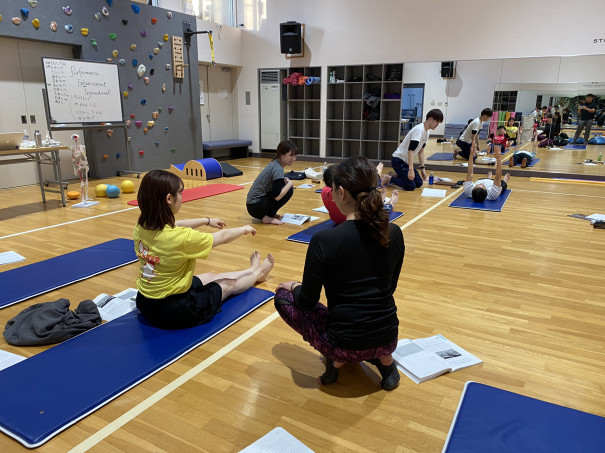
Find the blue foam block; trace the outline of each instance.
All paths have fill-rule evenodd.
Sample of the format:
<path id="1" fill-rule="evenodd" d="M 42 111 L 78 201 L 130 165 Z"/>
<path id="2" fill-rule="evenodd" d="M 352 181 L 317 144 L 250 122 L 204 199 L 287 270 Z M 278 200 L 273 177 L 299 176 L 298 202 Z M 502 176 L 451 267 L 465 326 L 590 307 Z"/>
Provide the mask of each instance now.
<path id="1" fill-rule="evenodd" d="M 589 139 L 588 144 L 597 145 L 605 145 L 605 137 L 604 137 L 600 134 L 595 134 L 595 136 Z"/>
<path id="2" fill-rule="evenodd" d="M 463 193 L 458 196 L 449 206 L 451 207 L 460 208 L 491 211 L 501 212 L 503 207 L 510 195 L 511 191 L 510 189 L 505 189 L 496 200 L 486 200 L 480 203 L 476 202 L 471 198 L 469 198 Z"/>
<path id="3" fill-rule="evenodd" d="M 308 244 L 315 233 L 319 231 L 333 228 L 337 225 L 331 220 L 327 220 L 296 233 L 286 238 L 287 240 L 297 242 L 306 243 Z M 389 213 L 389 221 L 392 222 L 402 216 L 403 216 L 403 212 L 393 211 Z"/>
<path id="4" fill-rule="evenodd" d="M 565 146 L 564 149 L 571 150 L 584 150 L 586 149 L 586 145 L 584 144 L 569 144 Z"/>
<path id="5" fill-rule="evenodd" d="M 605 418 L 517 394 L 474 382 L 467 382 L 455 417 L 450 430 L 443 452 L 452 453 L 485 452 L 495 453 L 530 452 L 565 453 L 574 452 L 603 452 L 603 432 L 605 432 Z"/>
<path id="6" fill-rule="evenodd" d="M 37 447 L 79 420 L 101 407 L 219 333 L 273 297 L 274 292 L 253 288 L 244 293 L 233 297 L 222 305 L 222 310 L 209 322 L 192 328 L 177 330 L 164 330 L 150 326 L 137 310 L 84 333 L 10 367 L 0 371 L 0 389 L 2 401 L 0 408 L 0 430 L 30 448 Z"/>
<path id="7" fill-rule="evenodd" d="M 542 160 L 538 158 L 533 158 L 531 162 L 531 163 L 528 164 L 527 167 L 532 167 Z M 519 163 L 514 166 L 519 167 L 521 166 L 521 163 Z"/>
<path id="8" fill-rule="evenodd" d="M 183 172 L 184 170 L 184 168 L 186 164 L 184 163 L 180 164 L 171 164 L 180 171 Z"/>
<path id="9" fill-rule="evenodd" d="M 427 160 L 434 161 L 453 161 L 453 152 L 448 152 L 450 153 L 444 152 L 439 152 L 441 153 L 436 153 L 428 157 Z"/>
<path id="10" fill-rule="evenodd" d="M 73 283 L 116 268 L 137 261 L 132 239 L 116 239 L 46 260 L 24 266 L 0 273 L 0 309 L 5 307 Z"/>

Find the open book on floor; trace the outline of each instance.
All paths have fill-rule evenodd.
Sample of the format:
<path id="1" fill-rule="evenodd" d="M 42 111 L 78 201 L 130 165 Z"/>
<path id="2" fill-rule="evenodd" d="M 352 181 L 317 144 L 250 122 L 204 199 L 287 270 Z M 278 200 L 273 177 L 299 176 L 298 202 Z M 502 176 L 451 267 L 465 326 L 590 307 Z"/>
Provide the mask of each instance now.
<path id="1" fill-rule="evenodd" d="M 446 373 L 455 371 L 483 362 L 481 360 L 440 335 L 415 340 L 403 339 L 398 341 L 397 349 L 393 352 L 393 357 L 397 364 L 399 370 L 415 382 L 420 383 L 427 381 Z"/>
<path id="2" fill-rule="evenodd" d="M 137 289 L 129 288 L 113 296 L 106 294 L 101 294 L 94 299 L 93 300 L 99 310 L 101 317 L 104 321 L 110 321 L 132 311 L 136 308 L 136 301 Z"/>
<path id="3" fill-rule="evenodd" d="M 306 222 L 315 220 L 319 218 L 319 217 L 305 215 L 299 214 L 291 214 L 287 213 L 282 216 L 281 221 L 285 223 L 300 225 L 301 225 Z"/>

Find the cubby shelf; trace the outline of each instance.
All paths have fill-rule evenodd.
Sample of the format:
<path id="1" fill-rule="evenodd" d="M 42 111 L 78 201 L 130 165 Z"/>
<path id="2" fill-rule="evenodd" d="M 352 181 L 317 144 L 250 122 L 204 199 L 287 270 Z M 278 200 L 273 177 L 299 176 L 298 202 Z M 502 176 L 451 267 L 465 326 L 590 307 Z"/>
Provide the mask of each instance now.
<path id="1" fill-rule="evenodd" d="M 321 83 L 316 83 L 309 85 L 288 85 L 287 93 L 288 117 L 288 139 L 295 143 L 299 150 L 299 153 L 306 156 L 319 156 L 320 152 L 320 127 L 321 117 L 320 113 L 321 87 Z M 300 73 L 307 77 L 321 77 L 321 67 L 307 67 L 305 68 L 292 68 L 288 69 L 288 77 L 295 73 Z"/>
<path id="2" fill-rule="evenodd" d="M 397 147 L 399 142 L 403 64 L 378 64 L 372 65 L 335 66 L 328 67 L 328 74 L 334 74 L 334 82 L 327 83 L 326 157 L 346 158 L 359 155 L 375 160 L 389 160 Z M 380 96 L 380 102 L 375 109 L 374 118 L 366 120 L 369 107 L 363 97 L 368 94 Z"/>
<path id="3" fill-rule="evenodd" d="M 334 81 L 320 84 L 288 86 L 288 138 L 297 145 L 301 154 L 305 156 L 319 156 L 321 136 L 320 130 L 323 119 L 320 112 L 322 84 L 325 88 L 327 105 L 326 109 L 325 156 L 333 158 L 345 158 L 361 155 L 373 160 L 389 160 L 399 143 L 400 136 L 401 101 L 403 64 L 375 64 L 369 65 L 335 66 L 328 67 L 328 74 L 334 74 Z M 321 77 L 321 67 L 288 68 L 288 77 L 297 72 L 307 77 Z M 367 118 L 369 108 L 366 97 L 370 92 L 380 98 L 371 118 Z"/>

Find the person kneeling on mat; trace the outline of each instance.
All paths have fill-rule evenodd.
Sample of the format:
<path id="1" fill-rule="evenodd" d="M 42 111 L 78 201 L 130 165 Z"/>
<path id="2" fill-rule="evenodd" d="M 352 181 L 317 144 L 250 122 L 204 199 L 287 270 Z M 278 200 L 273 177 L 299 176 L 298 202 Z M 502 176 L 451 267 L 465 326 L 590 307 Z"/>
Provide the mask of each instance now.
<path id="1" fill-rule="evenodd" d="M 395 172 L 391 174 L 390 183 L 393 183 L 407 191 L 412 191 L 422 186 L 424 181 L 428 179 L 425 169 L 424 162 L 425 161 L 424 150 L 430 134 L 429 130 L 434 130 L 443 120 L 443 114 L 441 110 L 437 109 L 432 109 L 427 114 L 424 122 L 413 127 L 406 135 L 404 139 L 392 156 L 392 166 Z M 421 171 L 421 175 L 414 168 L 413 162 L 415 156 L 418 156 L 419 165 L 418 167 Z M 383 178 L 382 184 L 384 185 L 390 181 Z"/>
<path id="2" fill-rule="evenodd" d="M 280 220 L 282 216 L 277 214 L 277 211 L 287 203 L 293 194 L 293 182 L 284 176 L 284 168 L 293 164 L 298 153 L 298 149 L 295 144 L 287 140 L 280 142 L 277 148 L 276 156 L 261 172 L 255 180 L 247 195 L 246 206 L 249 214 L 253 217 L 259 219 L 266 224 L 273 224 L 280 225 L 284 223 Z"/>
<path id="3" fill-rule="evenodd" d="M 455 144 L 461 149 L 454 151 L 453 158 L 455 160 L 458 154 L 465 159 L 470 160 L 470 156 L 472 155 L 476 157 L 476 152 L 479 148 L 479 133 L 481 132 L 484 122 L 489 120 L 492 116 L 493 112 L 491 108 L 486 108 L 481 111 L 480 117 L 474 119 L 466 128 Z"/>
<path id="4" fill-rule="evenodd" d="M 340 368 L 346 363 L 367 361 L 376 366 L 382 376 L 381 387 L 386 390 L 393 390 L 398 386 L 400 378 L 392 353 L 397 346 L 398 324 L 397 309 L 393 295 L 396 289 L 405 251 L 403 236 L 400 227 L 389 223 L 388 213 L 383 209 L 381 193 L 377 188 L 378 174 L 367 158 L 359 156 L 347 159 L 338 165 L 333 176 L 333 195 L 335 203 L 347 219 L 341 225 L 315 233 L 312 237 L 307 251 L 302 282 L 290 281 L 281 283 L 276 289 L 275 306 L 282 319 L 325 357 L 326 372 L 318 379 L 320 385 L 327 385 L 337 381 Z M 323 288 L 327 299 L 327 307 L 318 302 Z"/>
<path id="5" fill-rule="evenodd" d="M 232 241 L 243 235 L 256 234 L 256 230 L 248 225 L 239 228 L 225 229 L 225 222 L 217 218 L 206 217 L 197 219 L 174 221 L 182 205 L 183 182 L 178 176 L 163 170 L 151 170 L 142 180 L 137 196 L 139 207 L 141 212 L 133 236 L 139 264 L 136 304 L 142 315 L 154 326 L 166 329 L 177 329 L 190 327 L 210 321 L 216 313 L 221 312 L 221 304 L 230 296 L 245 292 L 256 283 L 264 281 L 274 265 L 274 260 L 271 254 L 261 261 L 260 252 L 254 251 L 250 258 L 250 267 L 244 270 L 219 274 L 209 273 L 194 275 L 197 258 L 207 258 L 212 248 Z M 203 233 L 196 230 L 200 225 L 220 229 L 215 233 Z"/>
<path id="6" fill-rule="evenodd" d="M 496 160 L 496 175 L 493 181 L 491 178 L 492 174 L 491 170 L 488 174 L 486 178 L 473 182 L 473 163 L 469 160 L 466 180 L 463 184 L 463 189 L 464 193 L 468 198 L 472 198 L 476 202 L 482 202 L 486 200 L 495 200 L 507 187 L 507 183 L 510 177 L 509 172 L 502 178 L 502 172 L 501 151 L 500 147 L 495 147 L 494 152 Z"/>

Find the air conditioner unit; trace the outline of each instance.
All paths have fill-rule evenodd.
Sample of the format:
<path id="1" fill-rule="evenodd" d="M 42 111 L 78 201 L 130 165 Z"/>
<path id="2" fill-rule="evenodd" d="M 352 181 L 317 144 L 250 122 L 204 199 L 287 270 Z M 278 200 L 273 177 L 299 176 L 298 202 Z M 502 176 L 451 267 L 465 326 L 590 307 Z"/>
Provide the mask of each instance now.
<path id="1" fill-rule="evenodd" d="M 285 98 L 282 94 L 282 80 L 285 75 L 285 71 L 279 70 L 261 70 L 259 74 L 260 88 L 260 144 L 261 149 L 271 150 L 275 150 L 279 142 L 286 138 L 286 105 Z"/>

